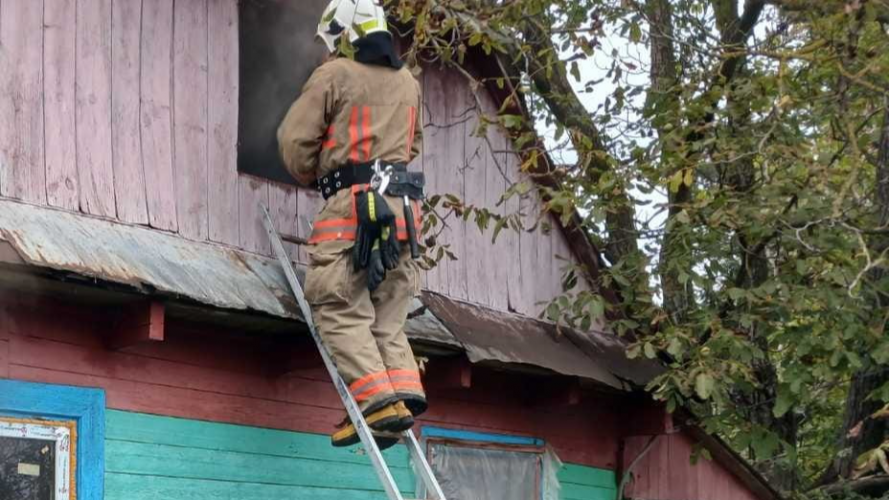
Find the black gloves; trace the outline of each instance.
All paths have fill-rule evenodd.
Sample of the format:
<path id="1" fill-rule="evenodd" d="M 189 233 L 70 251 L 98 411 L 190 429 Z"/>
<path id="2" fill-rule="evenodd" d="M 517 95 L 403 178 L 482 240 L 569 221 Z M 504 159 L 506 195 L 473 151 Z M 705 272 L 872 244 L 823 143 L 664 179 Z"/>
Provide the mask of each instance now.
<path id="1" fill-rule="evenodd" d="M 397 267 L 400 255 L 400 246 L 397 239 L 397 228 L 395 215 L 391 210 L 384 197 L 375 191 L 361 191 L 355 195 L 355 203 L 358 222 L 355 244 L 353 248 L 353 267 L 356 271 L 367 268 L 368 274 L 368 288 L 372 291 L 376 289 L 385 278 L 387 269 L 392 270 Z"/>

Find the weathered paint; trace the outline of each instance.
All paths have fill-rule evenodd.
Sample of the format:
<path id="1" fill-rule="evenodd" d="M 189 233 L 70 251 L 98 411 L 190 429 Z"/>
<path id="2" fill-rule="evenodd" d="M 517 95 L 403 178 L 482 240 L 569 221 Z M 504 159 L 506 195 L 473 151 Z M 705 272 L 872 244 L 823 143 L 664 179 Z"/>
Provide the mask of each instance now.
<path id="1" fill-rule="evenodd" d="M 46 191 L 49 205 L 78 211 L 79 203 L 78 176 L 76 161 L 75 106 L 75 72 L 76 0 L 44 0 L 44 61 L 45 135 L 48 139 L 46 146 Z"/>
<path id="2" fill-rule="evenodd" d="M 80 209 L 86 213 L 108 217 L 116 217 L 112 144 L 111 84 L 111 56 L 112 0 L 95 0 L 88 2 L 79 2 L 76 9 L 76 75 L 75 79 L 76 97 L 76 158 L 79 181 Z"/>
<path id="3" fill-rule="evenodd" d="M 121 193 L 115 199 L 118 218 L 123 221 L 147 225 L 148 219 L 140 126 L 140 69 L 142 0 L 112 0 L 112 100 L 111 104 L 112 120 L 112 147 L 115 193 Z"/>
<path id="4" fill-rule="evenodd" d="M 57 420 L 75 420 L 77 424 L 77 499 L 82 500 L 103 500 L 103 491 L 105 463 L 105 399 L 103 390 L 56 385 L 38 384 L 27 382 L 0 379 L 0 415 L 8 415 L 27 418 L 39 417 L 50 418 Z"/>
<path id="5" fill-rule="evenodd" d="M 94 0 L 81 5 L 71 0 L 2 1 L 2 47 L 16 57 L 5 57 L 0 90 L 13 94 L 0 96 L 0 195 L 94 214 L 174 232 L 194 240 L 219 242 L 269 256 L 270 247 L 260 224 L 256 203 L 284 201 L 279 210 L 290 210 L 293 193 L 297 204 L 281 224 L 294 220 L 296 234 L 303 235 L 299 216 L 313 217 L 322 202 L 315 194 L 237 173 L 238 65 L 237 0 Z M 474 223 L 451 216 L 440 238 L 459 258 L 445 261 L 424 276 L 426 288 L 461 300 L 536 316 L 543 302 L 559 292 L 559 269 L 548 261 L 548 250 L 565 246 L 562 234 L 502 232 L 499 243 L 492 247 L 490 231 L 482 235 Z M 471 136 L 478 120 L 473 116 L 474 99 L 462 75 L 429 66 L 421 77 L 425 88 L 425 152 L 412 166 L 427 173 L 429 193 L 452 193 L 499 212 L 518 210 L 516 198 L 501 207 L 495 207 L 509 175 L 511 183 L 519 179 L 519 162 L 501 131 L 489 126 L 488 140 Z M 482 106 L 488 114 L 497 110 L 491 99 L 482 94 Z M 305 252 L 295 251 L 296 259 L 305 263 Z"/>
<path id="6" fill-rule="evenodd" d="M 131 346 L 126 352 L 107 350 L 102 325 L 107 323 L 107 311 L 71 307 L 56 303 L 0 303 L 0 338 L 7 338 L 9 353 L 8 376 L 19 380 L 103 388 L 106 392 L 108 408 L 319 434 L 332 432 L 345 413 L 318 355 L 312 351 L 285 376 L 269 376 L 268 367 L 280 358 L 280 343 L 263 343 L 259 336 L 228 338 L 237 332 L 215 328 L 203 330 L 185 329 L 171 320 L 165 323 L 165 341 Z M 616 468 L 620 405 L 597 396 L 574 406 L 553 406 L 529 401 L 527 378 L 516 374 L 474 369 L 472 387 L 466 390 L 429 389 L 430 409 L 421 419 L 421 424 L 480 432 L 540 437 L 552 446 L 564 461 L 602 468 Z M 428 374 L 439 373 L 434 359 L 428 366 Z"/>
<path id="7" fill-rule="evenodd" d="M 367 458 L 357 446 L 344 450 L 330 447 L 328 436 L 166 417 L 111 410 L 106 413 L 106 463 L 107 477 L 106 500 L 140 499 L 161 497 L 169 500 L 215 498 L 249 498 L 266 500 L 272 498 L 343 498 L 368 499 L 385 498 Z M 558 472 L 562 500 L 612 500 L 615 492 L 615 477 L 612 471 L 566 463 Z M 411 496 L 414 482 L 406 451 L 400 446 L 383 452 L 404 495 Z M 480 437 L 489 442 L 491 435 L 425 428 L 423 437 L 446 437 L 475 440 Z M 542 444 L 541 440 L 501 435 L 503 444 Z"/>
<path id="8" fill-rule="evenodd" d="M 203 241 L 208 238 L 208 158 L 207 147 L 208 91 L 208 19 L 207 0 L 174 1 L 173 60 L 173 157 L 177 215 L 180 234 L 188 238 Z"/>
<path id="9" fill-rule="evenodd" d="M 384 499 L 385 495 L 367 457 L 358 446 L 344 449 L 331 448 L 328 436 L 173 418 L 118 411 L 107 411 L 107 474 L 106 500 L 161 498 L 172 500 L 223 498 L 269 499 L 274 498 Z M 403 447 L 394 447 L 384 453 L 401 490 L 410 497 L 414 484 L 406 451 Z"/>
<path id="10" fill-rule="evenodd" d="M 209 213 L 209 240 L 235 246 L 239 245 L 239 225 L 231 223 L 238 219 L 238 193 L 237 148 L 239 72 L 238 61 L 239 47 L 238 30 L 238 4 L 229 0 L 209 0 L 208 7 L 209 43 L 208 47 L 209 81 L 209 102 L 213 104 L 208 107 L 209 146 L 208 156 L 209 168 L 213 173 L 209 183 L 208 209 Z"/>
<path id="11" fill-rule="evenodd" d="M 695 464 L 691 463 L 695 443 L 683 433 L 660 435 L 645 455 L 637 464 L 632 472 L 633 479 L 627 487 L 627 497 L 642 500 L 707 500 L 717 498 L 721 500 L 755 500 L 756 496 L 749 490 L 733 475 L 718 464 L 702 457 Z M 629 464 L 644 450 L 651 436 L 635 436 L 627 439 L 624 451 L 624 463 Z"/>

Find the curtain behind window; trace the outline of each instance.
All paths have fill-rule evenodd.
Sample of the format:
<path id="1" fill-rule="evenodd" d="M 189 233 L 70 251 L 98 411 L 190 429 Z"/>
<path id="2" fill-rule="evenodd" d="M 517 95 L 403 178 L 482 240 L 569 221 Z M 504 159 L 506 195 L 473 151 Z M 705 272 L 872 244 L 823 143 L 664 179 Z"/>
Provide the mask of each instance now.
<path id="1" fill-rule="evenodd" d="M 473 448 L 441 443 L 430 443 L 432 468 L 440 482 L 446 497 L 450 500 L 540 500 L 540 491 L 541 455 L 534 453 L 509 451 L 481 448 Z"/>

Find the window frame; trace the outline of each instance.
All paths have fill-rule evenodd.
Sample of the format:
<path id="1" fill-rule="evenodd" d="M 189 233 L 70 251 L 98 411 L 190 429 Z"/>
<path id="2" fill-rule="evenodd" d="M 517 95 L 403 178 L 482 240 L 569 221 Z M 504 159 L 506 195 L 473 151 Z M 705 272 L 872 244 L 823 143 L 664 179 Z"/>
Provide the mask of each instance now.
<path id="1" fill-rule="evenodd" d="M 25 419 L 7 416 L 0 414 L 0 437 L 18 438 L 52 442 L 54 449 L 54 500 L 76 500 L 76 478 L 77 464 L 76 455 L 77 443 L 76 422 L 72 420 L 61 421 L 37 419 Z"/>
<path id="2" fill-rule="evenodd" d="M 427 461 L 433 468 L 432 445 L 438 444 L 475 449 L 504 451 L 526 453 L 536 456 L 538 463 L 536 480 L 537 498 L 542 500 L 544 496 L 544 461 L 547 450 L 545 441 L 537 438 L 504 434 L 489 433 L 429 426 L 423 426 L 422 431 L 422 446 L 426 454 Z M 428 498 L 427 493 L 422 482 L 418 480 L 417 489 L 418 498 Z"/>
<path id="3" fill-rule="evenodd" d="M 104 491 L 105 451 L 104 445 L 105 425 L 105 391 L 99 389 L 47 384 L 4 379 L 0 379 L 0 416 L 7 417 L 11 420 L 25 420 L 42 425 L 63 424 L 67 421 L 73 421 L 76 428 L 74 434 L 76 438 L 76 466 L 74 474 L 76 492 L 72 490 L 71 498 L 79 500 L 103 500 Z"/>

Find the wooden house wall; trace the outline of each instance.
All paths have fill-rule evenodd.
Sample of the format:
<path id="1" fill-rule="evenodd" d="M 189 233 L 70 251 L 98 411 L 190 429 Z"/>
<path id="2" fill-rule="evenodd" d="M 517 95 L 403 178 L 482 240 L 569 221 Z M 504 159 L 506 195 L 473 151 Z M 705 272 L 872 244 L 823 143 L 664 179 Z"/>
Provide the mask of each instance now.
<path id="1" fill-rule="evenodd" d="M 0 376 L 25 381 L 104 388 L 108 407 L 120 410 L 318 434 L 329 434 L 346 414 L 316 351 L 307 343 L 288 351 L 285 339 L 267 340 L 256 336 L 231 338 L 231 332 L 191 328 L 167 320 L 164 341 L 133 346 L 123 351 L 109 350 L 104 341 L 113 324 L 108 309 L 93 310 L 44 301 L 30 302 L 1 297 L 0 304 Z M 549 393 L 531 394 L 525 377 L 503 372 L 474 373 L 471 389 L 448 389 L 427 381 L 431 409 L 420 418 L 420 424 L 535 437 L 545 439 L 565 462 L 605 469 L 617 468 L 620 413 L 611 399 L 588 400 L 576 405 L 552 404 Z M 282 352 L 292 352 L 295 368 L 282 375 Z M 439 369 L 434 358 L 428 368 L 433 374 Z"/>
<path id="2" fill-rule="evenodd" d="M 690 463 L 695 445 L 691 438 L 681 433 L 660 435 L 633 471 L 633 480 L 627 488 L 627 497 L 638 500 L 756 500 L 756 496 L 751 492 L 732 474 L 715 462 L 702 457 L 694 464 Z M 624 463 L 629 464 L 641 453 L 650 440 L 650 436 L 636 436 L 627 439 L 624 450 Z"/>
<path id="3" fill-rule="evenodd" d="M 282 232 L 304 236 L 297 216 L 313 216 L 321 203 L 316 193 L 237 173 L 238 81 L 238 0 L 0 0 L 0 196 L 170 231 L 190 239 L 240 247 L 248 251 L 269 254 L 270 246 L 259 219 L 258 203 L 267 204 Z M 564 237 L 558 231 L 517 234 L 506 230 L 495 245 L 472 224 L 450 219 L 441 239 L 460 259 L 443 263 L 424 277 L 427 289 L 467 301 L 533 315 L 542 303 L 559 292 L 561 262 L 551 255 L 571 256 Z M 475 205 L 494 207 L 505 187 L 519 179 L 518 160 L 501 131 L 489 128 L 489 142 L 472 135 L 476 122 L 469 87 L 459 75 L 428 67 L 422 77 L 425 92 L 426 150 L 414 167 L 427 172 L 431 193 L 454 193 Z M 525 201 L 522 208 L 533 218 L 537 203 Z M 517 210 L 520 202 L 515 199 L 500 209 Z M 294 257 L 304 261 L 304 253 L 294 249 Z M 484 105 L 494 112 L 492 101 L 485 97 Z"/>

